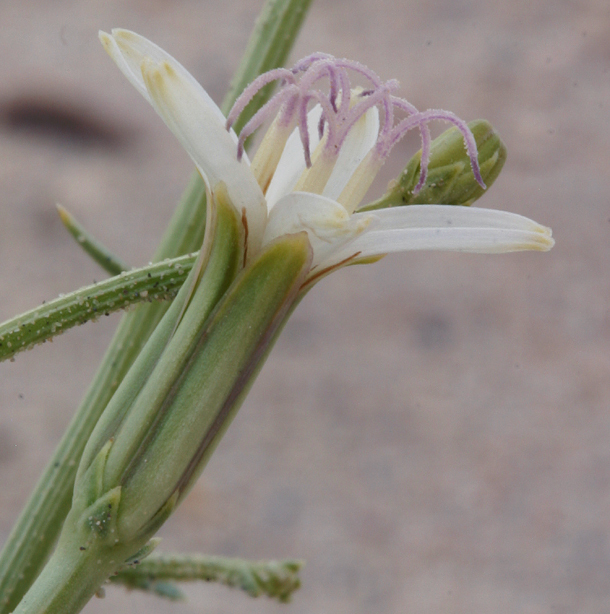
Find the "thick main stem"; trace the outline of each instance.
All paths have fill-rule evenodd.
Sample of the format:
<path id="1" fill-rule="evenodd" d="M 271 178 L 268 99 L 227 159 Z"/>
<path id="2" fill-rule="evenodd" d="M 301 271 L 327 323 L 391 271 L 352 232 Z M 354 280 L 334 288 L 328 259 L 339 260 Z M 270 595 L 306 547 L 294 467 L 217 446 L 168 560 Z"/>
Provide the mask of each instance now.
<path id="1" fill-rule="evenodd" d="M 78 614 L 86 604 L 108 578 L 120 568 L 125 560 L 138 555 L 149 538 L 145 534 L 125 540 L 120 540 L 117 528 L 117 514 L 120 509 L 121 488 L 115 488 L 100 496 L 89 506 L 90 501 L 82 497 L 75 499 L 71 510 L 67 517 L 56 548 L 51 558 L 27 593 L 20 602 L 13 614 Z"/>
<path id="2" fill-rule="evenodd" d="M 116 562 L 110 563 L 106 557 L 99 557 L 97 552 L 90 550 L 82 551 L 70 544 L 64 544 L 60 542 L 48 563 L 19 605 L 13 614 L 77 614 L 95 594 L 106 580 L 117 568 Z"/>

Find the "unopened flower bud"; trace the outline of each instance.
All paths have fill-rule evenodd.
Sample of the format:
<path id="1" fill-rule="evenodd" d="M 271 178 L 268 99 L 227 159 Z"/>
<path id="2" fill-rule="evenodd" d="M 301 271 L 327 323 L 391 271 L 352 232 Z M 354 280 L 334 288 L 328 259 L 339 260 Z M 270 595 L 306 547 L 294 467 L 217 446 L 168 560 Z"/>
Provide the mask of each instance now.
<path id="1" fill-rule="evenodd" d="M 506 147 L 501 139 L 490 123 L 484 120 L 476 120 L 467 124 L 476 139 L 481 176 L 487 188 L 482 188 L 476 181 L 461 132 L 455 127 L 449 129 L 432 142 L 426 182 L 418 192 L 414 191 L 420 177 L 421 150 L 413 156 L 399 177 L 391 183 L 387 192 L 378 200 L 360 209 L 369 210 L 397 206 L 417 204 L 444 204 L 468 206 L 481 197 L 497 178 L 506 160 Z"/>

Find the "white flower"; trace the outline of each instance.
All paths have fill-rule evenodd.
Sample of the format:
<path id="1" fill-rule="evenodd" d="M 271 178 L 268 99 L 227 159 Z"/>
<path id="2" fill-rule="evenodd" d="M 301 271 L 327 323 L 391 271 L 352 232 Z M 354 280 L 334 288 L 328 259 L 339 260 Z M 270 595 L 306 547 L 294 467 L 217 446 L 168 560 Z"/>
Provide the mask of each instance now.
<path id="1" fill-rule="evenodd" d="M 248 259 L 276 237 L 305 230 L 313 250 L 312 277 L 340 265 L 393 252 L 425 249 L 491 253 L 527 250 L 547 251 L 554 245 L 550 230 L 523 216 L 502 211 L 443 205 L 414 205 L 358 213 L 356 208 L 395 143 L 410 129 L 418 128 L 422 136 L 422 173 L 418 188 L 424 183 L 430 142 L 427 122 L 437 119 L 452 122 L 462 131 L 475 174 L 480 183 L 474 138 L 463 122 L 447 111 L 432 110 L 421 112 L 391 93 L 398 85 L 393 81 L 384 83 L 363 65 L 317 53 L 299 62 L 292 70 L 278 69 L 259 77 L 241 96 L 227 120 L 211 98 L 181 64 L 153 43 L 130 31 L 115 29 L 112 34 L 100 33 L 101 42 L 123 73 L 159 114 L 190 155 L 212 193 L 220 182 L 225 184 L 230 199 L 246 226 Z M 246 125 L 238 138 L 229 128 L 259 88 L 276 79 L 282 80 L 282 88 Z M 243 153 L 243 140 L 270 116 L 276 116 L 251 164 Z M 365 90 L 351 90 L 347 71 L 359 73 L 370 87 Z M 314 86 L 323 79 L 327 84 L 327 94 Z M 395 109 L 407 115 L 399 123 L 394 120 Z"/>

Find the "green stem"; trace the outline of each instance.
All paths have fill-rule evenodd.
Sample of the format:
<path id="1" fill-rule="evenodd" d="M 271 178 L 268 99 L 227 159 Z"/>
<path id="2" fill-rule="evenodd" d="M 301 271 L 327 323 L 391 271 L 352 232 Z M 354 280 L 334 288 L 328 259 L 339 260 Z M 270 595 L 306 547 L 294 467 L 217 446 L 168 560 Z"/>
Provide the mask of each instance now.
<path id="1" fill-rule="evenodd" d="M 293 44 L 313 0 L 267 0 L 258 17 L 251 37 L 244 53 L 244 57 L 231 82 L 229 91 L 221 107 L 223 113 L 227 115 L 236 99 L 255 76 L 285 64 Z M 266 87 L 255 96 L 233 127 L 237 133 L 268 99 L 273 87 Z"/>
<path id="2" fill-rule="evenodd" d="M 124 271 L 129 270 L 129 268 L 120 258 L 115 255 L 81 225 L 71 213 L 61 205 L 57 204 L 56 206 L 61 220 L 66 228 L 85 252 L 90 255 L 95 262 L 112 275 L 117 275 Z"/>
<path id="3" fill-rule="evenodd" d="M 39 307 L 7 321 L 0 325 L 0 361 L 12 358 L 17 353 L 49 340 L 73 327 L 139 303 L 173 299 L 184 282 L 196 259 L 196 255 L 187 255 L 154 264 L 119 275 L 70 293 L 48 302 Z"/>
<path id="4" fill-rule="evenodd" d="M 49 556 L 70 506 L 75 474 L 82 451 L 101 413 L 151 333 L 167 309 L 167 303 L 149 303 L 138 307 L 124 316 L 94 380 L 14 527 L 0 555 L 0 614 L 11 613 L 32 584 Z M 242 89 L 259 74 L 283 64 L 291 49 L 312 0 L 267 0 L 263 8 L 241 63 L 222 108 L 226 114 Z M 195 173 L 172 219 L 154 261 L 175 257 L 198 249 L 203 238 L 205 213 L 205 187 L 200 176 Z M 242 126 L 266 100 L 259 98 L 248 107 L 240 119 Z"/>
<path id="5" fill-rule="evenodd" d="M 14 614 L 75 614 L 79 612 L 105 581 L 131 557 L 154 547 L 145 537 L 123 543 L 117 536 L 116 521 L 121 499 L 121 488 L 114 488 L 91 502 L 81 500 L 85 507 L 76 502 L 68 515 L 56 549 L 48 563 L 17 607 Z"/>
<path id="6" fill-rule="evenodd" d="M 194 581 L 217 582 L 230 587 L 237 587 L 254 597 L 264 595 L 285 602 L 289 600 L 293 592 L 300 587 L 299 572 L 303 565 L 302 561 L 295 560 L 269 561 L 250 561 L 242 559 L 202 555 L 161 554 L 151 556 L 136 564 L 128 565 L 111 578 L 112 583 L 124 585 L 129 588 L 155 592 L 157 583 L 165 581 Z"/>
<path id="7" fill-rule="evenodd" d="M 115 565 L 110 563 L 103 557 L 98 559 L 94 552 L 75 550 L 64 545 L 60 545 L 53 554 L 48 564 L 36 580 L 32 588 L 20 602 L 14 614 L 74 614 L 81 611 L 87 603 L 109 576 L 113 573 Z"/>

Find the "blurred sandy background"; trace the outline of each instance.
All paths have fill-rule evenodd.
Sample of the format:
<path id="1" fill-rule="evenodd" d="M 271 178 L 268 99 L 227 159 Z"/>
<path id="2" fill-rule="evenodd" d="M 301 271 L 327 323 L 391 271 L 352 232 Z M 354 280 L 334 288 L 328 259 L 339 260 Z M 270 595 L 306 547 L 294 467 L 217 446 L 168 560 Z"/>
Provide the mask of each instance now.
<path id="1" fill-rule="evenodd" d="M 481 205 L 517 211 L 552 227 L 558 244 L 551 253 L 484 256 L 421 253 L 389 257 L 374 266 L 347 269 L 320 283 L 297 310 L 242 410 L 194 491 L 162 532 L 164 548 L 253 557 L 301 557 L 307 560 L 302 589 L 288 607 L 216 586 L 188 587 L 189 601 L 176 605 L 112 588 L 86 612 L 265 613 L 598 613 L 610 611 L 610 276 L 610 159 L 610 6 L 606 0 L 378 0 L 318 0 L 312 10 L 292 58 L 319 50 L 364 61 L 384 78 L 398 77 L 405 95 L 420 108 L 444 107 L 467 119 L 489 118 L 506 140 L 510 157 L 503 173 Z M 190 161 L 158 118 L 112 64 L 97 41 L 97 29 L 123 26 L 145 34 L 181 60 L 219 102 L 238 62 L 262 0 L 187 1 L 137 0 L 2 2 L 0 14 L 0 319 L 104 276 L 73 243 L 56 217 L 54 202 L 62 202 L 114 250 L 134 265 L 146 263 L 192 170 Z M 92 376 L 116 324 L 114 317 L 79 329 L 0 367 L 0 542 L 5 536 Z M 413 139 L 398 147 L 376 188 L 379 194 L 415 150 Z"/>

